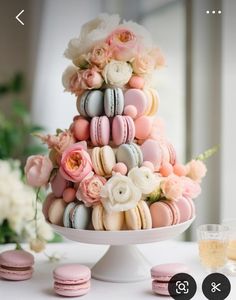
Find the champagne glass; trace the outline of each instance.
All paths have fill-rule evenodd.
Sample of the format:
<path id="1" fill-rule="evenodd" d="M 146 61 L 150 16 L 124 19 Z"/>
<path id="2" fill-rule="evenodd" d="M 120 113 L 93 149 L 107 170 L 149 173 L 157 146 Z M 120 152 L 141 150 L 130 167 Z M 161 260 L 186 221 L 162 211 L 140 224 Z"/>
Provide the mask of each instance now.
<path id="1" fill-rule="evenodd" d="M 227 249 L 229 233 L 229 229 L 227 225 L 213 224 L 205 224 L 199 226 L 197 230 L 198 241 L 200 261 L 207 271 L 211 273 L 217 272 L 225 266 L 227 261 L 227 257 L 226 253 Z"/>
<path id="2" fill-rule="evenodd" d="M 229 219 L 223 221 L 223 224 L 229 227 L 229 241 L 227 249 L 227 255 L 228 261 L 227 268 L 230 273 L 230 275 L 236 276 L 236 219 Z"/>

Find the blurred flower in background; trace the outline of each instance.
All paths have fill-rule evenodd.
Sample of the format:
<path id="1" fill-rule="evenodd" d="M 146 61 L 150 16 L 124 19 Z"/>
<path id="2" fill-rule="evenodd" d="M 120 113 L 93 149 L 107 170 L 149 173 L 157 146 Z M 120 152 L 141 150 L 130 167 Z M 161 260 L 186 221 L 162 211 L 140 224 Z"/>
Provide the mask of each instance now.
<path id="1" fill-rule="evenodd" d="M 0 107 L 3 105 L 7 106 L 7 114 L 0 110 L 0 244 L 13 242 L 18 244 L 21 242 L 29 242 L 32 249 L 37 252 L 44 249 L 46 241 L 51 241 L 54 237 L 52 229 L 45 221 L 42 211 L 42 203 L 36 200 L 36 195 L 35 190 L 24 183 L 23 168 L 27 156 L 43 152 L 44 148 L 40 145 L 32 142 L 30 139 L 30 134 L 36 131 L 39 132 L 43 130 L 39 125 L 32 124 L 29 113 L 21 98 L 22 92 L 24 88 L 23 74 L 16 74 L 7 82 L 0 84 Z M 44 198 L 43 195 L 36 194 L 38 198 Z"/>

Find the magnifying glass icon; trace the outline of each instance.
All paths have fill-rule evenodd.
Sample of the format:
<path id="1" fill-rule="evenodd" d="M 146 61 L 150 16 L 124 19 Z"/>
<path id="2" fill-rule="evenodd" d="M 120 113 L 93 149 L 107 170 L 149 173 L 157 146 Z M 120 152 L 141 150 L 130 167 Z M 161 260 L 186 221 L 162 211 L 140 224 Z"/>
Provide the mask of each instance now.
<path id="1" fill-rule="evenodd" d="M 186 285 L 183 283 L 179 283 L 178 288 L 181 292 L 182 291 L 186 292 L 187 290 L 186 289 Z"/>

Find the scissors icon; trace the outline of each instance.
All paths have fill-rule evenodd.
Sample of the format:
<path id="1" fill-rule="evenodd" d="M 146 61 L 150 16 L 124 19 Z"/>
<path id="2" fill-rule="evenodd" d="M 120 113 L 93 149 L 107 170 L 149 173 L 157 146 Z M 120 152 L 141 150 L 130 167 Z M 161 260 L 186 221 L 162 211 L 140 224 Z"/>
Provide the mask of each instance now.
<path id="1" fill-rule="evenodd" d="M 221 284 L 222 283 L 215 284 L 217 283 L 213 282 L 211 284 L 212 287 L 211 292 L 214 293 L 217 291 L 221 292 L 222 291 L 218 288 Z"/>

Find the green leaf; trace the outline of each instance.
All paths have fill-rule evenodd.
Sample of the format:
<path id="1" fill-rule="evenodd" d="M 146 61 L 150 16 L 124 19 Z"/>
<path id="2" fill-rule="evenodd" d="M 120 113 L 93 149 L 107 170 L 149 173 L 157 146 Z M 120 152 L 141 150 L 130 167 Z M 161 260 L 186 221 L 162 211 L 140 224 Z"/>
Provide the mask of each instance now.
<path id="1" fill-rule="evenodd" d="M 17 93 L 23 92 L 22 91 L 24 87 L 24 79 L 23 74 L 19 72 L 20 73 L 16 73 L 13 78 L 10 84 L 10 88 L 12 92 Z"/>

